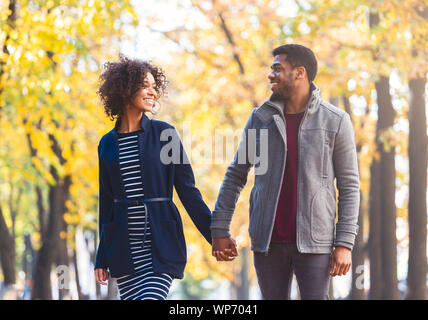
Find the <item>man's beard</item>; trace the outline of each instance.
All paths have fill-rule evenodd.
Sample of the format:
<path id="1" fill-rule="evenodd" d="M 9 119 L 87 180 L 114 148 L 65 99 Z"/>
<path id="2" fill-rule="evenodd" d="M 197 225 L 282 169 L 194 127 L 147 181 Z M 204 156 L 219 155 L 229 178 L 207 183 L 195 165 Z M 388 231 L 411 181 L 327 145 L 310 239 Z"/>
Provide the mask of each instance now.
<path id="1" fill-rule="evenodd" d="M 283 92 L 276 92 L 272 93 L 272 94 L 270 98 L 271 101 L 284 101 L 285 99 L 283 94 L 281 93 Z"/>
<path id="2" fill-rule="evenodd" d="M 291 94 L 294 90 L 295 89 L 295 85 L 291 75 L 287 75 L 289 76 L 287 78 L 283 80 L 281 87 L 277 90 L 271 95 L 270 100 L 275 101 L 281 101 L 285 102 L 289 99 Z"/>
<path id="3" fill-rule="evenodd" d="M 289 98 L 289 94 L 287 93 L 291 92 L 292 88 L 291 86 L 287 85 L 281 90 L 277 90 L 276 92 L 273 92 L 270 98 L 270 100 L 275 101 L 287 101 Z"/>

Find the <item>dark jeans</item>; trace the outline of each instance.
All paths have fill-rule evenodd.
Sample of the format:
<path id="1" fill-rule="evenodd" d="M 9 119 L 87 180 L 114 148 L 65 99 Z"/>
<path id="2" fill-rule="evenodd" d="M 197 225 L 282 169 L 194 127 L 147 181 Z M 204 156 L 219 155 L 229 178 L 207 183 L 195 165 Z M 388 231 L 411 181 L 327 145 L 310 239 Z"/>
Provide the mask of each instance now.
<path id="1" fill-rule="evenodd" d="M 330 279 L 329 271 L 330 263 L 330 254 L 303 254 L 298 252 L 297 247 L 295 243 L 271 243 L 268 253 L 254 252 L 254 263 L 257 275 L 259 286 L 264 300 L 286 300 L 290 299 L 290 295 L 293 272 L 296 276 L 301 298 L 303 300 L 329 300 L 328 296 Z"/>

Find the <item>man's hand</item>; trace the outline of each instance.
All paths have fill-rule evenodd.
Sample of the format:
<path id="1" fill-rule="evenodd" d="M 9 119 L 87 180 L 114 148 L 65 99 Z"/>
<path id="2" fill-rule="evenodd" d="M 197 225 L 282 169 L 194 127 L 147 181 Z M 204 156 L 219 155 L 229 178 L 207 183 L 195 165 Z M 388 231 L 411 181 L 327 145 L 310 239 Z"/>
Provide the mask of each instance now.
<path id="1" fill-rule="evenodd" d="M 334 276 L 339 275 L 339 276 L 344 275 L 346 275 L 349 270 L 351 266 L 352 262 L 351 250 L 348 248 L 340 246 L 336 246 L 331 256 L 330 265 L 330 275 L 334 277 Z"/>
<path id="2" fill-rule="evenodd" d="M 98 268 L 93 272 L 95 272 L 95 276 L 97 283 L 98 283 L 102 285 L 107 285 L 107 283 L 105 282 L 109 277 L 109 273 L 106 269 Z"/>
<path id="3" fill-rule="evenodd" d="M 218 261 L 230 261 L 234 260 L 237 255 L 238 257 L 238 252 L 236 246 L 236 242 L 233 238 L 229 237 L 223 237 L 221 238 L 212 238 L 212 256 L 214 256 L 217 260 Z"/>

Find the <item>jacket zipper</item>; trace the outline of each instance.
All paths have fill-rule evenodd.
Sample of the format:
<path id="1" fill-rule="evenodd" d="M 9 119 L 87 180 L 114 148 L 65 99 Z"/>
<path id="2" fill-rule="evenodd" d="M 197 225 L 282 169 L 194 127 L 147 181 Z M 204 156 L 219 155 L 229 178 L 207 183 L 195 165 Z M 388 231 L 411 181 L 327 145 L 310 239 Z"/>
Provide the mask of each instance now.
<path id="1" fill-rule="evenodd" d="M 273 221 L 270 230 L 268 244 L 268 249 L 265 253 L 265 256 L 267 256 L 269 251 L 270 243 L 276 216 L 277 207 L 279 199 L 281 189 L 283 181 L 284 172 L 286 164 L 287 149 L 287 145 L 285 140 L 284 142 L 285 148 L 284 160 L 283 163 L 283 167 L 280 186 L 278 190 L 276 202 L 275 206 L 274 215 Z M 297 145 L 298 151 L 298 160 L 300 156 L 299 152 L 300 148 L 299 140 L 301 128 L 301 126 L 303 122 L 306 117 L 308 107 L 307 109 L 306 107 L 304 115 L 301 122 L 300 121 L 298 132 L 298 141 Z M 299 250 L 298 231 L 298 204 L 299 202 L 297 200 L 296 213 L 296 233 L 297 247 Z M 299 183 L 298 185 L 299 180 L 298 178 L 299 174 L 299 170 L 300 166 L 298 166 L 297 185 L 297 189 L 298 191 Z M 284 124 L 285 130 L 286 128 L 286 122 L 284 117 L 282 117 Z"/>
<path id="2" fill-rule="evenodd" d="M 286 140 L 285 138 L 284 144 L 285 149 L 283 165 L 281 177 L 281 181 L 277 194 L 275 207 L 273 221 L 270 230 L 268 243 L 268 247 L 266 253 L 265 251 L 265 256 L 267 256 L 269 251 L 271 238 L 275 221 L 276 215 L 277 206 L 279 199 L 281 188 L 283 182 L 283 178 L 286 164 L 287 148 L 287 145 Z M 284 124 L 285 132 L 285 136 L 286 138 L 286 122 L 284 117 L 281 112 L 281 117 L 282 117 Z"/>
<path id="3" fill-rule="evenodd" d="M 299 205 L 298 196 L 297 196 L 296 211 L 296 245 L 299 252 L 300 252 L 299 232 L 299 227 L 298 229 L 299 223 Z M 299 125 L 298 136 L 298 141 L 297 145 L 298 149 L 298 162 L 299 164 L 300 156 L 300 144 L 299 140 L 300 138 L 301 126 L 306 117 L 307 111 L 308 108 L 306 108 L 303 118 Z M 297 182 L 297 195 L 300 195 L 299 190 L 299 179 L 300 165 L 298 165 Z"/>

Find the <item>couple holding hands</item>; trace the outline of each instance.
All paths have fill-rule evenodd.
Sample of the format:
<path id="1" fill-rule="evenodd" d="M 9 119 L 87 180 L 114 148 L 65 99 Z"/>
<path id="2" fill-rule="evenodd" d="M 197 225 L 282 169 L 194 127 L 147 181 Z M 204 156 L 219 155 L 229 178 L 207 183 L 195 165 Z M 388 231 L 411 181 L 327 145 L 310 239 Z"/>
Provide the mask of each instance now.
<path id="1" fill-rule="evenodd" d="M 231 261 L 238 256 L 237 244 L 228 232 L 236 203 L 246 182 L 249 170 L 254 166 L 255 180 L 250 197 L 249 232 L 257 277 L 263 299 L 289 299 L 293 272 L 296 276 L 302 299 L 328 299 L 330 276 L 346 275 L 351 266 L 351 252 L 358 232 L 359 192 L 359 174 L 352 122 L 348 113 L 322 100 L 320 90 L 313 82 L 317 72 L 317 62 L 314 54 L 309 48 L 296 44 L 285 44 L 272 51 L 273 60 L 268 78 L 271 85 L 272 95 L 260 106 L 253 109 L 243 130 L 242 137 L 235 155 L 225 174 L 213 212 L 208 208 L 195 184 L 195 178 L 184 148 L 174 127 L 166 122 L 147 118 L 146 112 L 154 113 L 155 102 L 165 92 L 166 78 L 161 69 L 148 62 L 120 56 L 120 62 L 106 62 L 98 92 L 107 115 L 116 122 L 114 128 L 102 137 L 98 146 L 99 172 L 99 227 L 100 237 L 94 270 L 97 282 L 104 285 L 110 276 L 116 278 L 121 300 L 166 300 L 173 278 L 182 279 L 187 257 L 182 221 L 172 198 L 174 186 L 184 207 L 201 234 L 212 246 L 212 255 L 219 261 Z M 337 220 L 336 215 L 336 190 L 334 179 L 338 188 Z M 255 161 L 258 152 L 260 162 Z"/>

